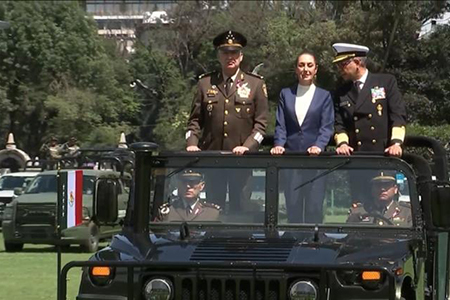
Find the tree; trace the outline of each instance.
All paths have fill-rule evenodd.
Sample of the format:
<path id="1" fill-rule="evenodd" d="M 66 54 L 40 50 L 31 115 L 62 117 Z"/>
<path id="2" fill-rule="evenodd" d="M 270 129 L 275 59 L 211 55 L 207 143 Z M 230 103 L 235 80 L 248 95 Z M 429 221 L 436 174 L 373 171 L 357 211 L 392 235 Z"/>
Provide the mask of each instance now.
<path id="1" fill-rule="evenodd" d="M 128 69 L 107 51 L 106 45 L 96 32 L 96 26 L 92 19 L 87 18 L 76 2 L 21 2 L 9 1 L 2 4 L 3 18 L 11 22 L 11 27 L 1 33 L 0 46 L 0 71 L 4 96 L 0 101 L 7 103 L 8 116 L 2 129 L 14 133 L 21 147 L 35 153 L 43 139 L 50 135 L 67 137 L 68 133 L 64 124 L 65 117 L 60 113 L 67 113 L 64 107 L 71 108 L 70 100 L 79 99 L 80 95 L 88 96 L 86 101 L 94 100 L 98 119 L 93 123 L 84 125 L 114 127 L 118 124 L 132 122 L 138 106 L 128 86 L 130 77 L 124 70 Z M 68 121 L 82 124 L 84 116 L 72 115 L 75 118 Z M 77 137 L 82 142 L 92 138 L 88 135 Z M 79 133 L 92 132 L 92 126 L 90 130 L 75 131 Z"/>

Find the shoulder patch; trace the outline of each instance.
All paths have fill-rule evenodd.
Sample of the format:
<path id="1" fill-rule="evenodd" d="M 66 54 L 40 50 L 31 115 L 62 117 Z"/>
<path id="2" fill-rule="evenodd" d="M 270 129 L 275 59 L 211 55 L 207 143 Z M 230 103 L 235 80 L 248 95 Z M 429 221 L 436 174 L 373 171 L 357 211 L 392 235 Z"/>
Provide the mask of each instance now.
<path id="1" fill-rule="evenodd" d="M 172 206 L 168 203 L 164 203 L 166 204 L 161 205 L 159 209 L 161 214 L 164 215 L 169 214 L 170 210 L 170 206 Z"/>
<path id="2" fill-rule="evenodd" d="M 214 74 L 215 73 L 217 72 L 215 71 L 210 72 L 204 73 L 198 76 L 198 80 L 202 79 L 202 78 L 210 76 Z"/>
<path id="3" fill-rule="evenodd" d="M 257 74 L 250 72 L 245 72 L 246 74 L 260 79 L 264 79 L 264 77 L 258 74 Z"/>
<path id="4" fill-rule="evenodd" d="M 202 206 L 216 209 L 217 210 L 221 210 L 221 207 L 219 205 L 212 203 L 203 201 L 201 202 Z"/>

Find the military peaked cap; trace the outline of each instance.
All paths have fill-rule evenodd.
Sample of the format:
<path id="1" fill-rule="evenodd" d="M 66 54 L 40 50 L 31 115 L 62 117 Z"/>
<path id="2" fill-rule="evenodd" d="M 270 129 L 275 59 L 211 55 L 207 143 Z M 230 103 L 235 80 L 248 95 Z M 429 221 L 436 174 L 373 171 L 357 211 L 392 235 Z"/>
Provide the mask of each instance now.
<path id="1" fill-rule="evenodd" d="M 214 38 L 213 43 L 215 47 L 215 48 L 219 49 L 232 50 L 239 50 L 246 46 L 247 42 L 247 40 L 241 33 L 234 31 L 227 31 L 220 34 Z"/>
<path id="2" fill-rule="evenodd" d="M 343 43 L 336 43 L 332 46 L 336 54 L 334 58 L 333 63 L 335 63 L 346 60 L 350 58 L 357 57 L 365 57 L 369 51 L 369 48 L 365 46 L 353 44 Z"/>

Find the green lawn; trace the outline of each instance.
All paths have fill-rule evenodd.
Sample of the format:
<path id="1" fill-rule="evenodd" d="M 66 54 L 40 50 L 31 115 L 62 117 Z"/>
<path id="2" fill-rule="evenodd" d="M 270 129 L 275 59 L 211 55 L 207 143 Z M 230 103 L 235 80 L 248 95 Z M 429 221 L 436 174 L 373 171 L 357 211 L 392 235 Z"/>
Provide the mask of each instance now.
<path id="1" fill-rule="evenodd" d="M 0 231 L 0 299 L 25 300 L 51 300 L 56 299 L 57 285 L 57 255 L 54 247 L 43 245 L 32 245 L 26 244 L 23 251 L 15 253 L 7 253 L 4 249 L 3 236 Z M 68 290 L 67 299 L 74 300 L 77 294 L 81 271 L 80 269 L 72 269 L 69 273 Z M 78 260 L 86 260 L 92 255 L 87 253 L 78 253 L 78 247 L 73 246 L 66 252 L 62 254 L 62 266 L 69 261 Z"/>

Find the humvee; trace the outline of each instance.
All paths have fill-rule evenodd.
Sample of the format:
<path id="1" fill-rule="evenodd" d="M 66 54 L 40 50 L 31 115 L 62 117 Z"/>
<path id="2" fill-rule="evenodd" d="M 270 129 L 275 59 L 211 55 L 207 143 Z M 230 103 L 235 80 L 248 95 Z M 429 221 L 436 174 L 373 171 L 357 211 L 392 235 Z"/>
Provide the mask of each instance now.
<path id="1" fill-rule="evenodd" d="M 58 231 L 57 207 L 58 185 L 57 176 L 77 169 L 64 169 L 60 171 L 54 170 L 40 172 L 27 187 L 24 192 L 7 205 L 4 210 L 2 224 L 5 250 L 9 252 L 22 251 L 24 244 L 44 244 L 68 246 L 75 244 L 79 245 L 84 252 L 94 252 L 98 250 L 99 241 L 108 238 L 120 231 L 123 218 L 125 216 L 126 204 L 128 200 L 130 175 L 112 170 L 103 170 L 83 169 L 83 190 L 82 225 L 76 226 L 62 230 L 60 239 Z M 116 213 L 118 217 L 114 220 L 102 226 L 98 224 L 93 213 L 94 199 L 98 180 L 108 180 L 115 184 L 119 200 Z"/>
<path id="2" fill-rule="evenodd" d="M 272 156 L 265 152 L 236 156 L 229 153 L 161 153 L 154 155 L 156 145 L 147 143 L 132 144 L 136 156 L 133 191 L 129 202 L 122 232 L 113 237 L 110 245 L 94 254 L 88 262 L 70 262 L 62 269 L 58 299 L 66 299 L 66 273 L 75 266 L 83 269 L 77 300 L 98 299 L 166 299 L 288 299 L 292 300 L 377 299 L 449 299 L 449 242 L 450 190 L 445 152 L 440 144 L 430 138 L 408 136 L 404 144 L 408 147 L 428 147 L 433 155 L 432 162 L 407 150 L 401 158 L 387 157 L 380 153 L 356 153 L 350 157 L 326 153 L 313 157 L 300 153 L 287 153 L 281 156 Z M 251 179 L 247 185 L 252 193 L 240 210 L 232 211 L 227 201 L 216 219 L 204 221 L 182 221 L 162 222 L 159 216 L 169 210 L 178 178 L 186 169 L 205 174 L 205 185 L 211 172 L 226 172 L 237 175 L 244 171 L 253 176 L 258 175 L 257 183 Z M 357 222 L 347 223 L 349 212 L 353 204 L 356 186 L 352 181 L 359 177 L 359 189 L 370 194 L 369 178 L 381 173 L 395 174 L 396 184 L 408 198 L 400 202 L 410 219 L 399 221 L 395 214 L 389 217 L 375 212 Z M 294 190 L 299 190 L 321 179 L 324 183 L 323 213 L 319 222 L 290 222 L 286 196 L 289 188 L 285 183 L 289 177 Z M 108 222 L 110 217 L 101 208 L 115 205 L 117 198 L 112 187 L 105 185 L 96 195 L 98 211 L 103 211 L 98 222 Z M 215 203 L 207 192 L 205 201 Z M 309 177 L 301 176 L 304 171 L 314 175 Z"/>

